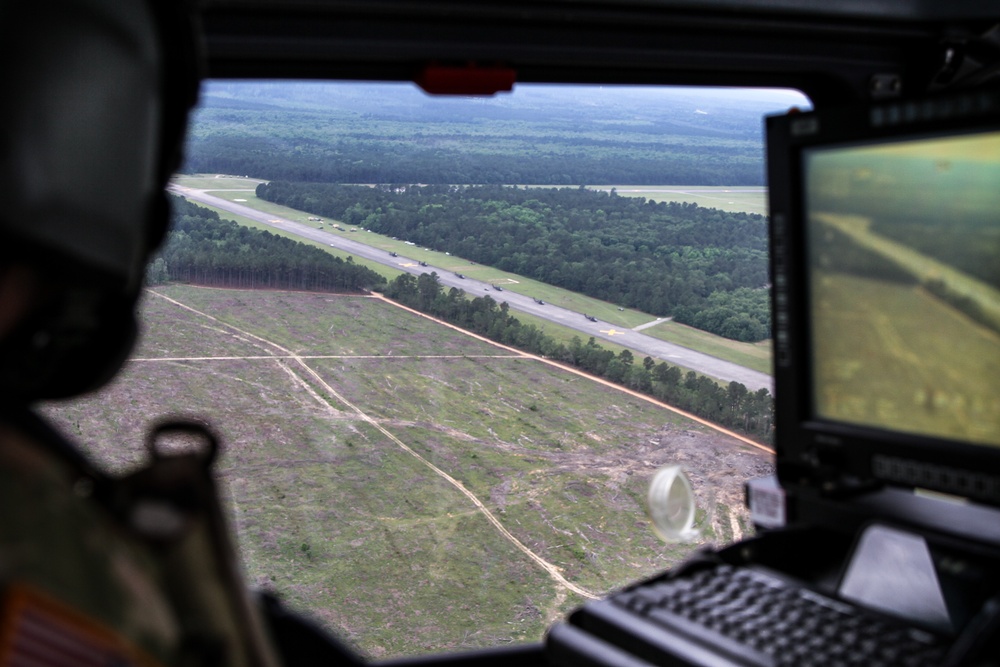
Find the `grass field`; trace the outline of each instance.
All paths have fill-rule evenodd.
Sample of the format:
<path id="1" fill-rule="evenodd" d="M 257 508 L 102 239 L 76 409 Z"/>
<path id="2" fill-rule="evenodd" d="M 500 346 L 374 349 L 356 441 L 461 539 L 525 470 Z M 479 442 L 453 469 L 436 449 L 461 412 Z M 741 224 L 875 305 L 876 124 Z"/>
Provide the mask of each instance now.
<path id="1" fill-rule="evenodd" d="M 349 257 L 357 264 L 368 268 L 383 276 L 388 280 L 392 280 L 404 271 L 395 269 L 387 265 L 360 257 L 319 242 L 288 232 L 237 214 L 219 208 L 196 202 L 200 206 L 218 213 L 222 219 L 234 221 L 241 225 L 270 232 L 270 233 L 292 239 L 323 250 L 335 256 L 345 259 Z"/>
<path id="2" fill-rule="evenodd" d="M 486 266 L 472 264 L 467 261 L 438 252 L 407 245 L 401 240 L 396 240 L 373 233 L 335 232 L 327 222 L 325 228 L 333 233 L 355 236 L 362 233 L 364 242 L 387 251 L 393 251 L 451 272 L 459 272 L 479 280 L 501 285 L 507 290 L 526 295 L 579 312 L 590 314 L 616 327 L 631 328 L 654 322 L 655 318 L 646 313 L 630 309 L 620 309 L 618 305 L 596 299 Z M 666 321 L 643 331 L 644 333 L 763 372 L 771 373 L 771 341 L 754 344 L 737 342 L 684 326 Z M 311 214 L 257 199 L 252 191 L 260 180 L 200 175 L 178 176 L 174 181 L 181 186 L 211 190 L 214 195 L 292 220 L 305 223 Z M 266 229 L 298 240 L 302 238 L 220 210 L 221 216 L 252 227 Z M 355 258 L 355 262 L 371 268 L 390 280 L 402 272 L 384 265 Z M 579 333 L 569 328 L 546 324 L 544 330 L 560 340 L 568 341 Z M 754 198 L 762 198 L 765 194 L 743 193 L 748 207 L 739 210 L 751 210 Z M 320 243 L 304 241 L 342 257 L 348 255 Z M 668 194 L 678 189 L 671 186 L 648 186 Z M 710 186 L 697 186 L 697 190 L 726 189 Z M 601 346 L 616 350 L 621 348 L 602 341 Z M 525 322 L 533 321 L 541 326 L 540 322 L 518 313 Z"/>
<path id="3" fill-rule="evenodd" d="M 771 340 L 756 343 L 745 343 L 728 339 L 682 324 L 667 319 L 655 325 L 641 330 L 645 334 L 709 354 L 767 374 L 773 373 Z"/>
<path id="4" fill-rule="evenodd" d="M 743 212 L 768 215 L 767 187 L 761 186 L 673 186 L 669 185 L 653 186 L 607 185 L 609 186 L 587 186 L 591 189 L 609 191 L 614 188 L 619 195 L 642 197 L 659 202 L 672 202 L 695 203 L 702 207 L 719 209 L 729 212 Z"/>
<path id="5" fill-rule="evenodd" d="M 642 504 L 649 477 L 661 464 L 684 463 L 706 508 L 705 540 L 724 540 L 741 535 L 748 525 L 739 501 L 746 476 L 768 472 L 769 457 L 651 403 L 449 329 L 374 298 L 302 293 L 219 290 L 167 285 L 143 303 L 144 335 L 124 373 L 104 391 L 77 401 L 47 405 L 43 410 L 103 465 L 120 473 L 137 465 L 143 456 L 143 430 L 149 420 L 165 413 L 202 416 L 221 432 L 225 447 L 218 466 L 230 517 L 251 584 L 278 592 L 373 659 L 540 640 L 549 624 L 586 599 L 572 587 L 597 595 L 679 561 L 696 545 L 662 545 L 648 529 Z M 529 557 L 528 551 L 550 564 L 560 580 Z"/>

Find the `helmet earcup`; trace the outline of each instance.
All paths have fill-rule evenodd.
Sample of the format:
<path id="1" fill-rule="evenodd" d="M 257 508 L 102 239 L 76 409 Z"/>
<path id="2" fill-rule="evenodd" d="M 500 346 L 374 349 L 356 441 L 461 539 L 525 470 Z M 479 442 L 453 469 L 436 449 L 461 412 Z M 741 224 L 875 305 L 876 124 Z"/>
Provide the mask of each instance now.
<path id="1" fill-rule="evenodd" d="M 13 2 L 0 4 L 0 55 L 6 64 L 0 75 L 7 102 L 0 110 L 0 188 L 6 204 L 0 215 L 0 262 L 32 267 L 46 284 L 45 295 L 19 324 L 0 338 L 0 394 L 23 401 L 70 396 L 101 385 L 119 370 L 136 340 L 136 307 L 148 261 L 166 235 L 170 213 L 164 187 L 181 162 L 188 115 L 197 99 L 200 76 L 199 38 L 190 4 L 184 1 L 54 0 L 48 3 Z"/>

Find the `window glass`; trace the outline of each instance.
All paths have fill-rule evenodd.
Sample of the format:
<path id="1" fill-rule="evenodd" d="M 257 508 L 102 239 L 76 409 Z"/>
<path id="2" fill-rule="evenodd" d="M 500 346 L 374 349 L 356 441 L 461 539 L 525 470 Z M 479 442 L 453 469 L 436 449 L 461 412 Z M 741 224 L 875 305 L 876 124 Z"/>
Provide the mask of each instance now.
<path id="1" fill-rule="evenodd" d="M 148 423 L 164 414 L 203 417 L 221 434 L 224 450 L 218 465 L 228 516 L 250 585 L 273 591 L 373 659 L 539 641 L 548 626 L 585 601 L 680 562 L 701 544 L 725 544 L 753 531 L 742 502 L 744 481 L 771 473 L 770 313 L 761 116 L 809 103 L 791 91 L 535 86 L 488 98 L 431 98 L 410 85 L 208 81 L 192 129 L 185 172 L 174 179 L 174 226 L 168 245 L 151 265 L 142 310 L 143 336 L 122 375 L 99 394 L 42 408 L 100 464 L 118 473 L 140 465 Z M 695 539 L 664 544 L 650 528 L 645 505 L 650 478 L 664 465 L 681 465 L 691 479 L 697 503 Z"/>

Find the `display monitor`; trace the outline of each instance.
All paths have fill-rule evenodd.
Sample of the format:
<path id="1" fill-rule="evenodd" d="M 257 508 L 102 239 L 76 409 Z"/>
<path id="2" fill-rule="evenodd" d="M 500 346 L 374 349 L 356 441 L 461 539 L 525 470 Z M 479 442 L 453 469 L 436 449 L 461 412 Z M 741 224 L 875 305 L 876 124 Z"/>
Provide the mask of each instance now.
<path id="1" fill-rule="evenodd" d="M 776 439 L 779 475 L 785 483 L 815 484 L 827 490 L 864 489 L 881 484 L 927 489 L 1000 506 L 1000 103 L 995 95 L 980 93 L 958 98 L 897 102 L 869 108 L 796 114 L 767 119 L 775 318 Z"/>

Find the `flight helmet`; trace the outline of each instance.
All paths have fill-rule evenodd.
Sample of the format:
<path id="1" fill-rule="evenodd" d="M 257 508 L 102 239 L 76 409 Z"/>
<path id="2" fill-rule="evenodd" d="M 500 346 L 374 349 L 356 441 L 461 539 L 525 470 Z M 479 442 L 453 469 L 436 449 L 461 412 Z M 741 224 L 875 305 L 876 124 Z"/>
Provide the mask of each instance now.
<path id="1" fill-rule="evenodd" d="M 29 266 L 40 285 L 28 316 L 0 339 L 0 398 L 21 401 L 71 396 L 103 384 L 120 368 L 136 337 L 135 309 L 148 260 L 164 237 L 169 220 L 165 184 L 179 164 L 188 113 L 196 101 L 199 77 L 194 12 L 178 0 L 53 0 L 43 3 L 26 0 L 0 0 L 0 85 L 5 101 L 0 106 L 0 267 Z"/>

